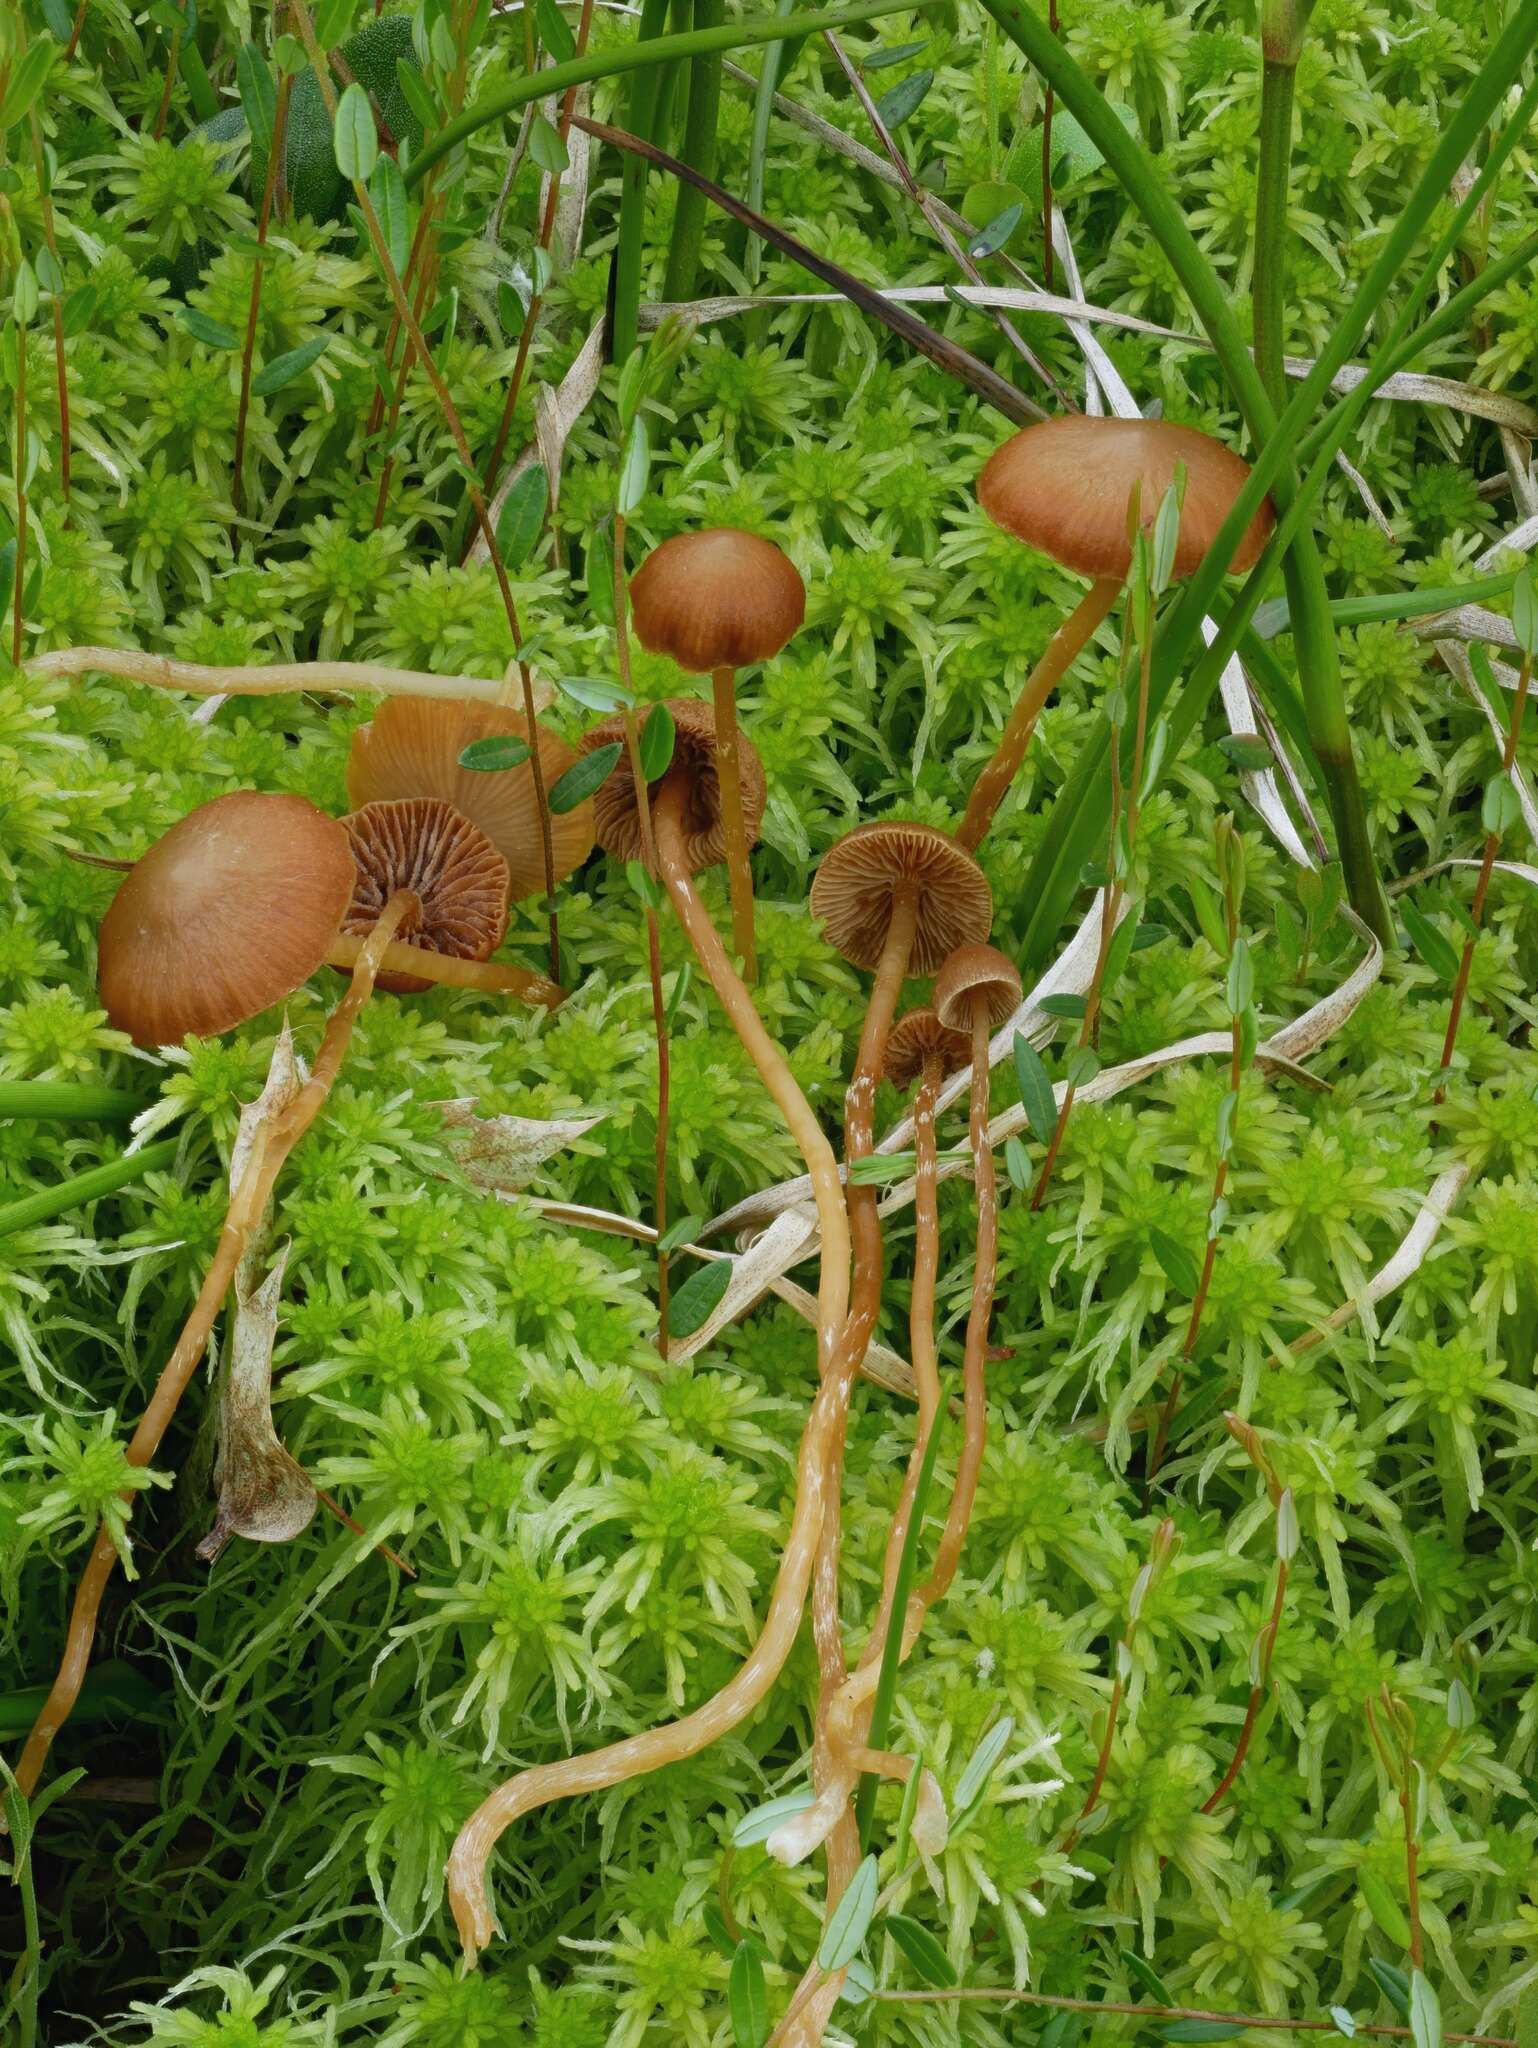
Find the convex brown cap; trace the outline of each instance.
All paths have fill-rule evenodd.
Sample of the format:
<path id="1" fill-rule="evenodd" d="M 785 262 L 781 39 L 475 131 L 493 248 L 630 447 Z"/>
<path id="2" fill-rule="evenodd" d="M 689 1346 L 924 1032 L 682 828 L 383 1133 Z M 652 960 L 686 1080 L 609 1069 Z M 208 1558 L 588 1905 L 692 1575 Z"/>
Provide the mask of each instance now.
<path id="1" fill-rule="evenodd" d="M 693 874 L 725 859 L 726 845 L 721 806 L 713 707 L 696 699 L 671 699 L 666 707 L 675 724 L 675 742 L 670 770 L 688 778 L 689 792 L 684 821 L 685 854 Z M 593 798 L 597 841 L 607 853 L 623 861 L 642 857 L 639 813 L 628 753 L 622 752 L 619 762 Z M 767 798 L 766 778 L 758 752 L 745 737 L 738 736 L 739 764 L 746 834 L 750 846 L 757 840 Z M 588 730 L 578 743 L 582 754 L 626 739 L 624 718 L 617 715 Z M 648 786 L 654 793 L 662 778 Z"/>
<path id="2" fill-rule="evenodd" d="M 370 803 L 343 820 L 355 868 L 355 885 L 342 927 L 347 933 L 366 937 L 394 893 L 410 889 L 421 906 L 398 925 L 397 940 L 432 952 L 477 961 L 488 959 L 507 929 L 508 865 L 484 832 L 443 801 L 431 798 Z M 421 992 L 432 984 L 416 976 L 380 973 L 376 986 L 399 993 Z"/>
<path id="3" fill-rule="evenodd" d="M 950 836 L 928 825 L 906 821 L 885 821 L 858 826 L 829 849 L 815 875 L 810 894 L 811 913 L 823 924 L 826 938 L 851 964 L 872 971 L 878 966 L 887 937 L 894 889 L 904 881 L 919 885 L 917 921 L 908 969 L 914 976 L 930 975 L 957 945 L 986 938 L 992 919 L 991 890 L 978 864 Z"/>
<path id="4" fill-rule="evenodd" d="M 474 741 L 488 737 L 528 738 L 526 721 L 516 711 L 482 703 L 403 697 L 384 700 L 371 721 L 354 732 L 347 767 L 348 795 L 355 809 L 384 799 L 435 798 L 445 801 L 487 836 L 508 865 L 510 896 L 516 901 L 544 892 L 545 880 L 540 823 L 531 765 L 527 762 L 515 769 L 484 771 L 460 767 L 460 754 Z M 584 802 L 569 812 L 551 817 L 554 880 L 559 882 L 581 865 L 593 848 L 592 804 Z M 558 734 L 538 727 L 539 756 L 547 790 L 574 763 L 574 752 Z"/>
<path id="5" fill-rule="evenodd" d="M 885 1052 L 885 1077 L 895 1087 L 905 1090 L 918 1078 L 928 1057 L 937 1056 L 943 1073 L 950 1073 L 966 1065 L 970 1057 L 970 1041 L 965 1033 L 945 1028 L 933 1008 L 925 1007 L 907 1012 L 895 1022 L 888 1035 Z"/>
<path id="6" fill-rule="evenodd" d="M 1081 574 L 1096 578 L 1125 576 L 1129 570 L 1128 509 L 1134 486 L 1139 489 L 1139 522 L 1150 533 L 1162 499 L 1182 462 L 1188 472 L 1173 570 L 1176 580 L 1190 576 L 1201 562 L 1250 473 L 1248 465 L 1227 447 L 1195 429 L 1163 421 L 1127 420 L 1069 414 L 1027 427 L 1003 444 L 987 462 L 978 481 L 978 498 L 990 519 L 1021 540 Z M 1255 564 L 1272 529 L 1275 515 L 1268 498 L 1256 513 L 1227 568 L 1241 574 Z"/>
<path id="7" fill-rule="evenodd" d="M 1004 1023 L 1018 1006 L 1022 995 L 1022 979 L 1013 962 L 990 944 L 969 944 L 957 948 L 945 960 L 934 978 L 933 1005 L 943 1025 L 954 1031 L 971 1031 L 973 998 L 986 996 L 989 1022 L 994 1028 Z"/>
<path id="8" fill-rule="evenodd" d="M 775 544 L 732 527 L 679 534 L 663 543 L 649 555 L 630 585 L 633 622 L 638 637 L 649 652 L 668 654 L 686 671 L 702 673 L 724 668 L 736 669 L 774 657 L 801 626 L 805 611 L 805 587 L 793 564 Z"/>
<path id="9" fill-rule="evenodd" d="M 353 896 L 354 870 L 345 827 L 298 796 L 238 790 L 200 806 L 168 831 L 131 869 L 106 913 L 99 934 L 98 982 L 108 1020 L 144 1048 L 178 1044 L 190 1033 L 211 1037 L 229 1030 L 291 994 L 323 963 Z"/>

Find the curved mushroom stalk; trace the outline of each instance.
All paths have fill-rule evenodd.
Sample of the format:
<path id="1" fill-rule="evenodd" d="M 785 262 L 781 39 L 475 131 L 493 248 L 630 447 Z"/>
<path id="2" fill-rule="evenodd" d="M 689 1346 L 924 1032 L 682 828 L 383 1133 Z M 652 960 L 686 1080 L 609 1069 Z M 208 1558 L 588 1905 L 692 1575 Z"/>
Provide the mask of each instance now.
<path id="1" fill-rule="evenodd" d="M 1165 494 L 1183 473 L 1185 484 L 1167 578 L 1187 578 L 1203 559 L 1249 475 L 1248 465 L 1227 447 L 1195 429 L 1163 421 L 1127 420 L 1068 414 L 1025 428 L 994 451 L 978 480 L 981 508 L 997 526 L 1091 581 L 1091 589 L 1056 633 L 1020 694 L 995 751 L 973 788 L 958 840 L 968 850 L 979 845 L 1022 763 L 1040 710 L 1111 607 L 1129 573 L 1136 525 L 1151 532 Z M 1228 566 L 1232 573 L 1247 571 L 1258 560 L 1275 519 L 1268 499 L 1252 521 Z"/>
<path id="2" fill-rule="evenodd" d="M 693 886 L 694 857 L 687 822 L 699 793 L 689 752 L 683 749 L 661 784 L 652 808 L 659 873 L 699 961 L 796 1141 L 812 1179 L 821 1229 L 818 1335 L 820 1383 L 801 1441 L 791 1525 L 759 1638 L 738 1672 L 711 1700 L 681 1719 L 594 1752 L 522 1772 L 494 1791 L 461 1828 L 448 1863 L 448 1895 L 466 1959 L 472 1964 L 496 1931 L 487 1893 L 487 1862 L 501 1834 L 520 1817 L 553 1800 L 605 1789 L 698 1752 L 740 1724 L 762 1700 L 783 1668 L 799 1630 L 829 1499 L 834 1444 L 841 1442 L 854 1373 L 840 1340 L 849 1297 L 849 1236 L 837 1160 L 783 1055 L 763 1025 Z"/>
<path id="3" fill-rule="evenodd" d="M 369 938 L 363 942 L 349 989 L 329 1019 L 311 1074 L 282 1110 L 263 1126 L 236 1180 L 218 1245 L 195 1303 L 126 1450 L 127 1463 L 146 1467 L 157 1451 L 184 1392 L 203 1359 L 214 1325 L 284 1164 L 321 1109 L 341 1069 L 357 1017 L 373 991 L 380 966 L 397 928 L 421 909 L 415 894 L 402 890 L 385 905 Z M 16 1765 L 16 1780 L 25 1798 L 35 1790 L 54 1740 L 77 1701 L 89 1661 L 101 1599 L 119 1558 L 111 1534 L 103 1523 L 77 1586 L 60 1667 Z M 123 1496 L 130 1510 L 135 1496 Z"/>

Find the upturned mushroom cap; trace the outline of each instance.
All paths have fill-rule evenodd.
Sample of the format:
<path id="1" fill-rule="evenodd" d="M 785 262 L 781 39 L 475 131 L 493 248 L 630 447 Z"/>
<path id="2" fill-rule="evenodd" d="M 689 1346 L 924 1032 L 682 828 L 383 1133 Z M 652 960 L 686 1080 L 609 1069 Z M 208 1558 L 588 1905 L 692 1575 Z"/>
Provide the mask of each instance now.
<path id="1" fill-rule="evenodd" d="M 1161 501 L 1182 462 L 1188 474 L 1172 575 L 1178 580 L 1189 576 L 1201 562 L 1249 475 L 1249 466 L 1227 447 L 1195 429 L 1167 422 L 1066 415 L 1021 429 L 992 455 L 979 477 L 978 496 L 984 510 L 997 525 L 1079 573 L 1096 578 L 1125 576 L 1131 564 L 1127 511 L 1134 486 L 1139 486 L 1139 519 L 1144 532 L 1151 532 Z M 1255 565 L 1275 522 L 1269 498 L 1258 510 L 1229 565 L 1229 573 L 1242 573 Z"/>
<path id="2" fill-rule="evenodd" d="M 915 882 L 919 886 L 918 916 L 908 970 L 915 976 L 930 974 L 960 944 L 985 939 L 992 922 L 991 890 L 978 864 L 950 836 L 928 825 L 906 821 L 884 821 L 859 826 L 829 848 L 813 880 L 809 903 L 829 942 L 852 964 L 872 971 L 879 963 L 890 926 L 893 891 L 901 881 Z"/>
<path id="3" fill-rule="evenodd" d="M 214 1036 L 229 1030 L 292 994 L 323 962 L 351 900 L 355 873 L 344 826 L 298 796 L 239 790 L 198 807 L 157 841 L 128 873 L 103 919 L 99 934 L 98 986 L 109 1021 L 143 1048 L 179 1044 L 186 1035 Z"/>
<path id="4" fill-rule="evenodd" d="M 684 822 L 684 849 L 692 874 L 722 861 L 726 856 L 713 708 L 698 699 L 671 699 L 666 705 L 677 729 L 671 767 L 688 778 L 689 795 Z M 593 799 L 597 842 L 607 853 L 622 861 L 642 857 L 639 814 L 628 754 L 624 753 Z M 767 786 L 761 759 L 747 738 L 738 735 L 739 767 L 747 843 L 756 842 L 766 802 Z M 625 739 L 624 717 L 615 716 L 588 730 L 578 744 L 583 754 Z M 660 779 L 648 786 L 654 796 Z"/>
<path id="5" fill-rule="evenodd" d="M 804 622 L 805 588 L 793 564 L 775 544 L 732 527 L 680 534 L 664 542 L 649 555 L 630 585 L 635 633 L 649 652 L 668 654 L 685 670 L 700 673 L 722 668 L 740 668 L 775 656 Z"/>
<path id="6" fill-rule="evenodd" d="M 905 1091 L 918 1078 L 927 1058 L 932 1054 L 939 1058 L 942 1073 L 954 1072 L 967 1064 L 970 1056 L 969 1039 L 965 1034 L 945 1028 L 933 1007 L 924 1007 L 907 1012 L 895 1022 L 888 1035 L 885 1051 L 885 1078 L 895 1087 Z"/>
<path id="7" fill-rule="evenodd" d="M 371 721 L 354 732 L 347 767 L 348 796 L 355 809 L 379 801 L 419 798 L 441 798 L 488 837 L 507 863 L 511 898 L 518 900 L 544 892 L 545 878 L 538 807 L 530 763 L 508 770 L 481 771 L 460 767 L 459 756 L 471 742 L 488 737 L 528 738 L 526 721 L 515 711 L 481 703 L 400 697 L 385 699 Z M 558 883 L 582 864 L 593 848 L 592 804 L 584 802 L 568 813 L 551 817 L 554 878 Z M 538 727 L 539 756 L 547 790 L 574 763 L 574 752 L 558 734 Z"/>
<path id="8" fill-rule="evenodd" d="M 486 960 L 500 942 L 507 925 L 508 865 L 486 834 L 442 800 L 417 798 L 368 804 L 343 820 L 355 870 L 354 889 L 341 929 L 350 934 L 367 935 L 394 893 L 411 889 L 420 908 L 404 918 L 397 930 L 397 940 L 429 951 L 471 960 Z M 379 974 L 377 987 L 399 993 L 419 993 L 432 983 L 411 975 Z"/>
<path id="9" fill-rule="evenodd" d="M 945 959 L 935 976 L 932 1003 L 943 1025 L 953 1030 L 971 1032 L 973 999 L 980 996 L 986 997 L 989 1023 L 996 1028 L 1015 1011 L 1022 997 L 1022 979 L 1013 962 L 991 945 L 971 944 L 959 947 Z"/>

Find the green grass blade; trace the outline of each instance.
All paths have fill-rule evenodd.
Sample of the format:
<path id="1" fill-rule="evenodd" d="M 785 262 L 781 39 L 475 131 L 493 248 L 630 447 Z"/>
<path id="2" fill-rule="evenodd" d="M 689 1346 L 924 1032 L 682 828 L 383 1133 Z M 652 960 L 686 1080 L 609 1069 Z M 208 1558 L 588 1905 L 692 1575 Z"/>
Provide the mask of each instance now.
<path id="1" fill-rule="evenodd" d="M 119 1122 L 131 1119 L 149 1105 L 144 1098 L 113 1088 L 88 1084 L 41 1082 L 0 1083 L 0 1119 L 33 1119 L 41 1121 L 88 1121 Z"/>
<path id="2" fill-rule="evenodd" d="M 501 120 L 531 102 L 559 95 L 569 87 L 668 63 L 845 28 L 898 13 L 923 12 L 941 5 L 943 0 L 859 0 L 856 5 L 747 22 L 729 22 L 719 28 L 694 31 L 592 53 L 546 68 L 533 77 L 520 77 L 487 94 L 429 138 L 404 175 L 408 188 L 416 185 L 428 169 L 482 127 Z"/>
<path id="3" fill-rule="evenodd" d="M 179 1148 L 176 1139 L 168 1139 L 121 1157 L 0 1207 L 0 1237 L 45 1222 L 142 1178 L 147 1173 L 171 1164 Z"/>

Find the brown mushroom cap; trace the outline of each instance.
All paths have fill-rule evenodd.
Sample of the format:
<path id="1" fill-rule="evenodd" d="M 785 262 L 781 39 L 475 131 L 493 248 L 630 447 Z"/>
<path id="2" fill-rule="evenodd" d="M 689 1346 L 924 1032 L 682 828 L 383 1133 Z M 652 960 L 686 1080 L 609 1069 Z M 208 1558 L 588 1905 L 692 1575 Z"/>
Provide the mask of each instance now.
<path id="1" fill-rule="evenodd" d="M 859 825 L 829 848 L 814 878 L 809 899 L 813 914 L 824 926 L 825 938 L 852 964 L 872 971 L 879 964 L 890 923 L 893 889 L 901 881 L 919 884 L 918 917 L 909 965 L 911 975 L 929 975 L 956 946 L 985 938 L 992 924 L 991 890 L 978 864 L 947 834 L 922 823 L 894 820 Z"/>
<path id="2" fill-rule="evenodd" d="M 355 872 L 343 825 L 299 796 L 239 790 L 203 804 L 170 829 L 130 870 L 105 914 L 99 933 L 98 986 L 109 1021 L 143 1048 L 179 1044 L 189 1033 L 215 1037 L 291 995 L 323 962 L 351 900 Z"/>
<path id="3" fill-rule="evenodd" d="M 421 908 L 403 919 L 395 935 L 400 942 L 458 958 L 485 961 L 495 949 L 507 928 L 508 865 L 486 834 L 442 800 L 419 798 L 370 803 L 343 820 L 355 869 L 354 890 L 341 929 L 350 934 L 367 935 L 393 894 L 405 888 L 414 892 Z M 399 993 L 421 992 L 432 983 L 411 975 L 380 974 L 376 986 Z"/>
<path id="4" fill-rule="evenodd" d="M 532 768 L 528 762 L 512 770 L 481 771 L 460 767 L 459 756 L 472 741 L 495 736 L 527 740 L 527 722 L 514 710 L 475 702 L 395 697 L 384 700 L 371 721 L 354 732 L 347 767 L 348 795 L 355 809 L 380 801 L 414 798 L 440 798 L 482 831 L 506 861 L 512 900 L 543 894 L 545 884 L 541 831 Z M 554 879 L 559 882 L 581 865 L 593 848 L 592 804 L 584 802 L 568 813 L 551 816 Z M 576 755 L 558 734 L 538 727 L 539 756 L 547 790 L 572 765 Z"/>
<path id="5" fill-rule="evenodd" d="M 895 1087 L 905 1091 L 920 1074 L 926 1059 L 932 1054 L 940 1059 L 942 1073 L 950 1073 L 966 1065 L 970 1056 L 969 1038 L 964 1034 L 944 1027 L 933 1007 L 924 1007 L 907 1012 L 894 1023 L 886 1041 L 884 1076 Z"/>
<path id="6" fill-rule="evenodd" d="M 804 622 L 805 588 L 793 564 L 775 544 L 732 527 L 680 534 L 664 542 L 649 555 L 630 585 L 635 633 L 649 652 L 668 654 L 685 670 L 698 673 L 749 665 L 775 656 Z"/>
<path id="7" fill-rule="evenodd" d="M 1201 562 L 1249 475 L 1249 466 L 1227 447 L 1195 429 L 1167 422 L 1066 415 L 1021 429 L 992 455 L 978 479 L 978 497 L 986 514 L 999 526 L 1079 573 L 1096 578 L 1126 576 L 1132 559 L 1127 530 L 1130 495 L 1138 485 L 1140 525 L 1149 533 L 1179 462 L 1188 472 L 1172 575 L 1178 580 L 1189 576 Z M 1255 565 L 1275 522 L 1269 498 L 1256 513 L 1227 569 L 1240 574 Z"/>
<path id="8" fill-rule="evenodd" d="M 986 996 L 990 1026 L 1001 1026 L 1018 1006 L 1023 992 L 1020 972 L 1004 954 L 989 944 L 971 944 L 959 947 L 944 960 L 934 978 L 933 1005 L 943 1024 L 952 1030 L 971 1032 L 973 997 Z"/>
<path id="9" fill-rule="evenodd" d="M 689 776 L 690 792 L 684 820 L 685 853 L 692 873 L 725 860 L 726 844 L 721 808 L 713 707 L 697 699 L 671 699 L 666 704 L 677 730 L 671 766 Z M 597 841 L 608 853 L 623 861 L 642 857 L 639 813 L 628 753 L 624 753 L 593 799 Z M 738 736 L 739 766 L 746 834 L 750 845 L 756 841 L 766 804 L 767 786 L 761 760 L 748 739 Z M 583 755 L 625 739 L 625 721 L 619 714 L 588 730 L 578 744 Z M 648 786 L 654 794 L 661 779 Z"/>

